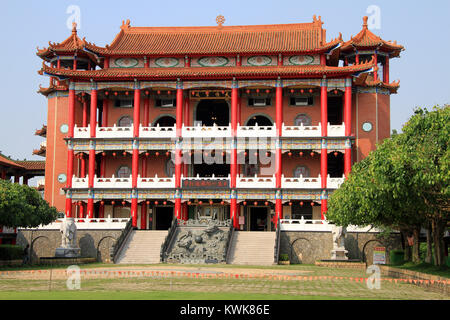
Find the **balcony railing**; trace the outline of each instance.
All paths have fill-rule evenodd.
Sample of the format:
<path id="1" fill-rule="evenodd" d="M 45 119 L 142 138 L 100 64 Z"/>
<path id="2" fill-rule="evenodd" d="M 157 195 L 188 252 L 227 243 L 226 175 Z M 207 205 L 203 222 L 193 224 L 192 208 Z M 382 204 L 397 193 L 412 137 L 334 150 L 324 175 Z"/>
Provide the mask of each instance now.
<path id="1" fill-rule="evenodd" d="M 197 175 L 196 177 L 187 177 L 181 176 L 181 187 L 219 187 L 230 188 L 230 175 L 227 177 L 201 177 Z M 238 176 L 236 180 L 236 188 L 241 189 L 272 189 L 276 188 L 276 180 L 275 175 L 267 177 L 257 176 L 249 177 Z M 321 176 L 315 177 L 286 177 L 282 175 L 281 187 L 285 189 L 321 189 Z M 138 187 L 144 189 L 170 189 L 175 188 L 175 176 L 171 177 L 159 177 L 156 175 L 153 177 L 142 177 L 138 175 L 137 183 Z M 103 189 L 128 189 L 132 187 L 132 177 L 126 178 L 117 178 L 113 175 L 112 177 L 102 178 L 94 177 L 94 188 Z M 77 189 L 83 189 L 88 188 L 89 177 L 81 178 L 73 176 L 72 183 L 72 188 Z M 327 180 L 327 189 L 338 189 L 345 180 L 345 176 L 341 178 L 332 178 L 328 175 Z"/>
<path id="2" fill-rule="evenodd" d="M 330 223 L 326 220 L 316 220 L 304 219 L 302 216 L 302 219 L 280 219 L 280 227 L 281 231 L 301 231 L 306 232 L 310 231 L 315 232 L 332 232 L 334 225 Z M 373 226 L 360 227 L 351 225 L 346 228 L 346 232 L 373 233 L 379 233 L 381 230 L 371 227 Z"/>
<path id="3" fill-rule="evenodd" d="M 182 126 L 182 136 L 185 138 L 228 138 L 232 136 L 231 124 L 227 126 L 203 126 L 199 125 L 195 126 Z M 292 138 L 299 138 L 322 137 L 321 123 L 317 126 L 288 126 L 282 125 L 282 133 L 283 137 Z M 276 137 L 276 126 L 259 126 L 257 124 L 254 126 L 237 126 L 237 137 L 247 138 Z M 133 125 L 129 127 L 118 127 L 115 125 L 112 127 L 96 127 L 96 138 L 133 138 Z M 157 127 L 139 127 L 139 134 L 141 138 L 176 138 L 176 125 L 169 127 Z M 328 137 L 345 137 L 345 124 L 339 125 L 330 125 L 328 122 Z M 75 124 L 74 133 L 74 137 L 86 139 L 90 138 L 90 125 L 87 127 L 77 127 Z"/>
<path id="4" fill-rule="evenodd" d="M 119 230 L 124 229 L 126 225 L 130 218 L 117 218 L 108 217 L 104 218 L 91 218 L 93 219 L 85 218 L 74 218 L 78 230 L 92 229 Z M 61 225 L 64 221 L 64 218 L 58 219 L 52 223 L 47 225 L 42 225 L 38 227 L 32 229 L 49 230 L 60 230 Z"/>

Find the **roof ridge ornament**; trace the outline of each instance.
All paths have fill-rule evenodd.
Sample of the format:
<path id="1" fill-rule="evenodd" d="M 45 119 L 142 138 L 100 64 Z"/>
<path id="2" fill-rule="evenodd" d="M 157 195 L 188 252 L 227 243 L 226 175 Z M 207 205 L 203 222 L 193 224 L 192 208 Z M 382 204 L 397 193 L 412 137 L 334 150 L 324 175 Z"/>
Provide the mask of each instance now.
<path id="1" fill-rule="evenodd" d="M 73 35 L 77 35 L 77 23 L 74 21 L 72 24 L 72 33 Z"/>
<path id="2" fill-rule="evenodd" d="M 364 16 L 363 19 L 363 29 L 366 29 L 367 31 L 368 27 L 368 16 Z"/>
<path id="3" fill-rule="evenodd" d="M 130 28 L 130 19 L 127 19 L 125 23 L 125 20 L 122 21 L 122 24 L 120 28 L 123 30 Z"/>
<path id="4" fill-rule="evenodd" d="M 219 14 L 216 18 L 216 22 L 218 26 L 218 27 L 222 27 L 226 20 L 224 16 L 220 14 L 220 16 Z"/>

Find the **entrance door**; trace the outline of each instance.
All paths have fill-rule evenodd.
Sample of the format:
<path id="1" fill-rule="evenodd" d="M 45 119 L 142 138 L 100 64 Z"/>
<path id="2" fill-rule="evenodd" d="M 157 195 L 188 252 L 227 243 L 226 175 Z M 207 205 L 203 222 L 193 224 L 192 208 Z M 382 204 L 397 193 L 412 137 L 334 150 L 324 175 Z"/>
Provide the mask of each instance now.
<path id="1" fill-rule="evenodd" d="M 249 225 L 250 229 L 249 231 L 266 231 L 268 230 L 267 225 L 268 208 L 266 207 L 250 207 L 249 209 L 250 217 L 250 221 Z"/>
<path id="2" fill-rule="evenodd" d="M 174 214 L 174 208 L 172 207 L 156 207 L 155 210 L 155 230 L 167 230 L 170 228 Z"/>

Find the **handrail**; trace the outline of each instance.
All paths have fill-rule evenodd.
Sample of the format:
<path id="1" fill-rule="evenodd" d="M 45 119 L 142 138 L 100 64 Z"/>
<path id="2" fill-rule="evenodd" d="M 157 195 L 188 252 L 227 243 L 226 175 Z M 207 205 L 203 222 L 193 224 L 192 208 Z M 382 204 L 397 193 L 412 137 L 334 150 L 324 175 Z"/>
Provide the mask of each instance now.
<path id="1" fill-rule="evenodd" d="M 231 249 L 231 243 L 233 238 L 234 232 L 234 217 L 231 218 L 231 223 L 230 227 L 229 236 L 226 246 L 225 251 L 225 262 L 228 263 L 229 259 L 230 251 L 231 253 L 230 247 Z"/>
<path id="2" fill-rule="evenodd" d="M 175 233 L 178 226 L 178 219 L 174 216 L 171 226 L 168 231 L 168 233 L 162 245 L 161 244 L 160 258 L 160 262 L 163 264 L 167 257 L 167 251 L 169 248 L 172 241 L 172 239 Z"/>
<path id="3" fill-rule="evenodd" d="M 278 265 L 280 247 L 281 233 L 281 227 L 280 218 L 278 218 L 278 220 L 276 232 L 275 246 L 274 251 L 274 263 Z"/>
<path id="4" fill-rule="evenodd" d="M 113 246 L 113 251 L 111 256 L 114 263 L 116 263 L 116 262 L 123 247 L 126 242 L 126 240 L 133 229 L 132 223 L 132 219 L 130 218 L 121 234 Z"/>

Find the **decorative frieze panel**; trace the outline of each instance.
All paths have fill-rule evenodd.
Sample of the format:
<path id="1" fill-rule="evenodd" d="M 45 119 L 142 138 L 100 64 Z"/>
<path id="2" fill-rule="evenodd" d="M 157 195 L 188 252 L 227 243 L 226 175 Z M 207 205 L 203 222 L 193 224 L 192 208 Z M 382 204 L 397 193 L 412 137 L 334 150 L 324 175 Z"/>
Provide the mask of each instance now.
<path id="1" fill-rule="evenodd" d="M 277 65 L 277 57 L 275 56 L 249 56 L 247 57 L 242 57 L 242 66 L 273 66 Z"/>
<path id="2" fill-rule="evenodd" d="M 312 65 L 319 65 L 320 63 L 320 56 L 318 55 L 295 55 L 293 56 L 287 56 L 283 57 L 283 64 L 289 66 L 293 66 Z"/>
<path id="3" fill-rule="evenodd" d="M 189 189 L 185 190 L 182 190 L 182 199 L 184 200 L 195 199 L 230 199 L 231 194 L 231 190 L 229 189 L 217 189 L 213 190 L 203 189 Z"/>
<path id="4" fill-rule="evenodd" d="M 217 56 L 213 56 L 211 57 L 207 57 L 193 58 L 191 61 L 191 67 L 229 67 L 236 66 L 236 58 L 234 57 Z"/>
<path id="5" fill-rule="evenodd" d="M 142 68 L 145 66 L 144 59 L 142 58 L 136 58 L 124 57 L 122 58 L 111 58 L 110 64 L 110 68 Z"/>
<path id="6" fill-rule="evenodd" d="M 161 58 L 154 58 L 150 59 L 149 64 L 150 68 L 177 68 L 184 67 L 185 65 L 184 60 L 183 58 L 169 57 L 163 57 Z"/>
<path id="7" fill-rule="evenodd" d="M 285 200 L 307 200 L 320 201 L 322 198 L 322 191 L 320 190 L 282 190 L 282 199 Z"/>

